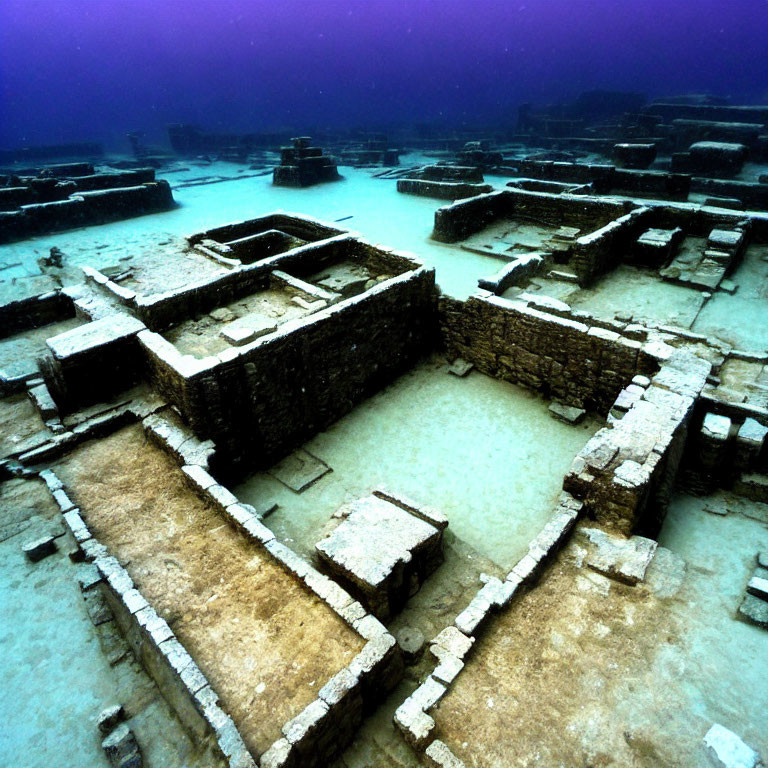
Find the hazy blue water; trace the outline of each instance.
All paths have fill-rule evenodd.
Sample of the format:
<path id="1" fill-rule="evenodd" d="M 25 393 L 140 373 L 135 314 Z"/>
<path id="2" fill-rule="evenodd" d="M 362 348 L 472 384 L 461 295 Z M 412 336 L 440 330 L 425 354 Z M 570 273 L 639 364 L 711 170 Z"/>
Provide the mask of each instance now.
<path id="1" fill-rule="evenodd" d="M 733 96 L 737 100 L 768 100 L 768 0 L 471 0 L 48 0 L 0 0 L 0 146 L 84 139 L 119 141 L 127 130 L 141 130 L 159 138 L 167 122 L 196 122 L 215 130 L 252 131 L 316 125 L 337 126 L 436 121 L 478 123 L 512 121 L 519 102 L 569 99 L 582 90 L 596 87 L 641 90 L 653 95 L 705 90 Z"/>

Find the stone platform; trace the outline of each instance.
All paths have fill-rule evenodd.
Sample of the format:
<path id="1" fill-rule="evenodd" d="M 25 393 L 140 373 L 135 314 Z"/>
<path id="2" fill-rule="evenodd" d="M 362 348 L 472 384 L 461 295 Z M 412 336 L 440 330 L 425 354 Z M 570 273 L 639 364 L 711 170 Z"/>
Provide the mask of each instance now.
<path id="1" fill-rule="evenodd" d="M 442 561 L 442 535 L 447 522 L 440 514 L 424 510 L 382 492 L 376 492 L 382 495 L 372 495 L 345 505 L 335 514 L 344 518 L 342 523 L 327 537 L 316 545 L 317 553 L 333 574 L 349 584 L 359 594 L 372 613 L 382 620 L 388 620 L 417 591 L 423 582 Z"/>

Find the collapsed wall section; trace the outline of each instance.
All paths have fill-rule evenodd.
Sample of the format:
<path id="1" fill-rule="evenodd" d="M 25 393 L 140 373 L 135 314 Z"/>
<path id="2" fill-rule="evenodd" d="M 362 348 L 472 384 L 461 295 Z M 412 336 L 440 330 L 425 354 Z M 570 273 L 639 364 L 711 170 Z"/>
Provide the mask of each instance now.
<path id="1" fill-rule="evenodd" d="M 662 352 L 665 358 L 659 371 L 651 380 L 640 375 L 619 394 L 609 417 L 609 425 L 595 434 L 576 457 L 564 483 L 565 490 L 584 503 L 585 513 L 607 529 L 626 535 L 637 533 L 656 537 L 662 525 L 685 447 L 688 430 L 696 400 L 703 390 L 712 365 L 687 350 L 668 347 Z"/>

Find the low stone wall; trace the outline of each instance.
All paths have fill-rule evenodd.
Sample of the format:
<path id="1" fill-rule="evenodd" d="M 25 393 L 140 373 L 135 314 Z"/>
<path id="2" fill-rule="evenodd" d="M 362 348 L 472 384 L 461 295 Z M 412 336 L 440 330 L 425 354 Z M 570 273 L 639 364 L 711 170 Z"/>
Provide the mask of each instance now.
<path id="1" fill-rule="evenodd" d="M 648 229 L 653 218 L 653 214 L 650 208 L 636 208 L 598 230 L 578 238 L 572 248 L 571 268 L 577 273 L 580 286 L 584 287 L 593 283 L 596 278 L 617 266 L 631 250 L 632 245 L 643 232 Z"/>
<path id="2" fill-rule="evenodd" d="M 436 211 L 434 227 L 431 237 L 437 241 L 450 243 L 465 239 L 472 234 L 479 231 L 497 219 L 509 214 L 509 200 L 504 191 L 498 191 L 481 195 L 445 206 Z"/>
<path id="3" fill-rule="evenodd" d="M 488 578 L 464 610 L 459 613 L 452 624 L 442 630 L 431 642 L 430 651 L 437 663 L 429 676 L 396 710 L 394 720 L 409 745 L 418 752 L 423 752 L 427 765 L 448 768 L 463 768 L 464 763 L 458 760 L 445 743 L 435 738 L 436 723 L 428 711 L 443 698 L 464 668 L 466 659 L 481 632 L 495 614 L 505 609 L 535 583 L 543 570 L 566 542 L 582 511 L 583 504 L 564 492 L 547 524 L 529 544 L 528 551 L 509 572 L 504 580 L 493 577 Z"/>
<path id="4" fill-rule="evenodd" d="M 63 230 L 84 226 L 88 226 L 170 209 L 175 205 L 169 183 L 163 180 L 137 186 L 77 193 L 64 200 L 21 206 L 19 210 L 0 212 L 0 244 L 23 239 L 47 232 Z"/>
<path id="5" fill-rule="evenodd" d="M 235 222 L 226 224 L 187 236 L 187 240 L 191 245 L 195 245 L 207 239 L 225 243 L 271 229 L 275 229 L 295 237 L 310 241 L 316 241 L 330 238 L 345 233 L 343 229 L 337 228 L 305 215 L 299 216 L 279 211 L 248 220 Z"/>
<path id="6" fill-rule="evenodd" d="M 57 321 L 74 317 L 76 313 L 74 304 L 71 298 L 60 290 L 55 290 L 42 294 L 26 298 L 0 306 L 0 338 L 5 338 L 24 331 L 44 326 Z"/>
<path id="7" fill-rule="evenodd" d="M 563 183 L 592 184 L 598 194 L 616 194 L 665 200 L 687 201 L 691 183 L 690 176 L 685 174 L 615 168 L 612 164 L 584 164 L 564 162 L 526 160 L 518 163 L 520 174 L 533 178 Z"/>
<path id="8" fill-rule="evenodd" d="M 443 297 L 439 301 L 440 330 L 443 344 L 449 356 L 460 357 L 473 363 L 483 373 L 537 390 L 569 404 L 608 413 L 618 393 L 639 372 L 646 373 L 656 371 L 657 363 L 641 342 L 586 322 L 557 316 L 533 307 L 525 300 L 507 300 L 481 291 L 466 301 Z"/>
<path id="9" fill-rule="evenodd" d="M 422 267 L 382 282 L 370 290 L 307 317 L 285 324 L 276 332 L 243 347 L 229 349 L 215 357 L 199 360 L 178 354 L 175 348 L 156 334 L 143 331 L 138 338 L 144 349 L 153 385 L 177 408 L 199 436 L 213 439 L 221 451 L 233 460 L 249 453 L 251 462 L 267 466 L 309 437 L 332 423 L 409 366 L 432 346 L 435 336 L 433 303 L 434 297 L 434 270 Z"/>
<path id="10" fill-rule="evenodd" d="M 110 556 L 105 546 L 95 539 L 57 476 L 50 470 L 43 470 L 40 474 L 61 510 L 65 524 L 83 557 L 94 563 L 101 580 L 98 584 L 136 658 L 147 670 L 203 754 L 207 754 L 212 765 L 226 765 L 230 768 L 255 768 L 256 763 L 248 752 L 233 721 L 219 706 L 217 695 L 194 661 L 167 624 L 155 611 L 135 586 L 131 577 L 115 558 Z"/>
<path id="11" fill-rule="evenodd" d="M 612 186 L 605 193 L 617 194 L 663 200 L 687 201 L 691 188 L 691 177 L 686 174 L 626 169 L 616 169 L 611 178 Z"/>
<path id="12" fill-rule="evenodd" d="M 469 198 L 477 195 L 491 192 L 493 188 L 490 184 L 459 182 L 423 180 L 419 179 L 404 178 L 397 181 L 397 191 L 402 193 L 448 200 L 455 200 Z"/>
<path id="13" fill-rule="evenodd" d="M 459 201 L 439 209 L 435 212 L 435 222 L 432 238 L 444 242 L 455 242 L 483 229 L 494 221 L 504 217 L 533 221 L 559 227 L 565 225 L 591 231 L 601 227 L 632 210 L 633 204 L 585 196 L 576 197 L 529 191 L 522 189 L 508 188 L 503 190 Z"/>
<path id="14" fill-rule="evenodd" d="M 756 183 L 734 180 L 727 180 L 693 177 L 691 184 L 691 191 L 700 194 L 731 198 L 738 198 L 746 209 L 764 211 L 768 210 L 768 183 Z"/>
<path id="15" fill-rule="evenodd" d="M 73 179 L 79 192 L 113 189 L 124 187 L 129 187 L 147 184 L 155 181 L 155 168 L 138 168 L 136 169 L 103 173 L 92 173 L 88 175 L 77 176 Z"/>
<path id="16" fill-rule="evenodd" d="M 318 690 L 318 696 L 298 715 L 283 726 L 283 735 L 260 757 L 259 765 L 265 768 L 318 768 L 328 765 L 352 738 L 365 713 L 373 709 L 402 678 L 403 662 L 394 638 L 381 623 L 347 592 L 278 540 L 250 509 L 244 506 L 199 463 L 181 467 L 192 489 L 218 510 L 225 520 L 256 545 L 263 548 L 289 573 L 303 584 L 306 589 L 328 605 L 350 628 L 367 642 L 352 661 Z M 171 428 L 156 416 L 144 421 L 148 434 L 174 456 L 178 455 L 173 433 L 185 431 Z M 182 444 L 186 447 L 185 457 L 207 456 L 206 447 L 188 433 Z"/>
<path id="17" fill-rule="evenodd" d="M 252 264 L 236 266 L 227 272 L 194 282 L 171 292 L 149 296 L 141 296 L 132 291 L 127 291 L 90 268 L 86 268 L 86 274 L 112 293 L 153 331 L 163 330 L 198 314 L 202 314 L 268 286 L 271 272 L 278 270 L 299 277 L 311 274 L 323 268 L 326 264 L 345 259 L 357 260 L 367 267 L 381 274 L 399 275 L 420 265 L 415 259 L 388 249 L 373 246 L 351 235 L 343 234 L 324 240 L 298 247 Z"/>

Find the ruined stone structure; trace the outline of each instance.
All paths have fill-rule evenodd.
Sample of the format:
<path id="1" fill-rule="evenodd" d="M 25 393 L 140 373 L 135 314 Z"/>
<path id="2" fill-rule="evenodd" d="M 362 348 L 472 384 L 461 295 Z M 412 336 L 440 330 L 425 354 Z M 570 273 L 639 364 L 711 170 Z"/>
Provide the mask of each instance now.
<path id="1" fill-rule="evenodd" d="M 565 110 L 525 114 L 526 146 L 495 159 L 483 145 L 463 149 L 472 165 L 417 165 L 403 169 L 397 191 L 450 201 L 444 204 L 397 195 L 389 172 L 366 170 L 372 187 L 388 184 L 396 206 L 430 207 L 417 254 L 391 248 L 350 230 L 356 211 L 329 222 L 280 210 L 228 223 L 201 220 L 194 233 L 161 241 L 128 268 L 83 263 L 79 281 L 42 272 L 0 302 L 0 490 L 4 544 L 15 555 L 20 587 L 59 560 L 78 571 L 77 610 L 99 635 L 109 663 L 141 676 L 142 696 L 123 695 L 91 720 L 97 745 L 112 766 L 142 766 L 168 741 L 188 766 L 287 768 L 364 765 L 507 766 L 539 754 L 548 765 L 592 764 L 611 753 L 629 766 L 641 754 L 661 764 L 694 764 L 733 749 L 749 758 L 764 749 L 762 670 L 768 634 L 768 340 L 761 326 L 766 297 L 749 286 L 766 281 L 768 228 L 761 183 L 714 177 L 711 161 L 683 173 L 662 166 L 683 120 L 764 122 L 764 113 L 723 106 L 655 105 L 645 108 L 633 94 L 592 94 Z M 171 191 L 148 170 L 101 175 L 85 164 L 69 164 L 0 188 L 1 221 L 29 220 L 23 237 L 53 225 L 31 222 L 51 205 L 76 206 L 101 221 L 115 214 L 106 199 Z M 299 186 L 339 177 L 334 162 L 303 137 L 284 149 L 273 182 Z M 596 130 L 574 138 L 604 142 L 617 164 L 527 156 L 539 139 L 590 127 Z M 740 210 L 699 198 L 727 188 L 741 184 Z M 442 280 L 461 268 L 472 277 L 468 292 L 443 290 Z M 191 132 L 178 129 L 178 152 L 196 153 Z M 157 717 L 169 731 L 164 743 L 148 734 Z M 482 167 L 515 169 L 486 183 Z M 744 137 L 747 164 L 762 150 Z"/>
<path id="2" fill-rule="evenodd" d="M 393 167 L 399 165 L 399 150 L 390 147 L 387 135 L 382 133 L 364 134 L 360 139 L 344 146 L 340 153 L 340 161 L 342 165 L 363 166 L 379 165 L 387 167 Z"/>
<path id="3" fill-rule="evenodd" d="M 329 157 L 323 154 L 323 150 L 319 147 L 312 147 L 310 137 L 301 137 L 292 139 L 293 146 L 281 147 L 281 163 L 274 168 L 273 183 L 277 185 L 303 187 L 317 183 L 336 180 L 340 178 L 335 162 Z"/>
<path id="4" fill-rule="evenodd" d="M 431 165 L 410 171 L 406 176 L 398 179 L 397 184 L 397 191 L 402 193 L 452 200 L 469 197 L 491 191 L 492 187 L 484 183 L 483 174 L 480 166 L 440 165 Z"/>
<path id="5" fill-rule="evenodd" d="M 33 169 L 23 169 L 0 176 L 0 243 L 11 242 L 43 233 L 96 224 L 166 210 L 174 206 L 173 196 L 167 181 L 156 181 L 154 168 L 115 172 L 97 173 L 91 163 L 65 163 Z"/>

